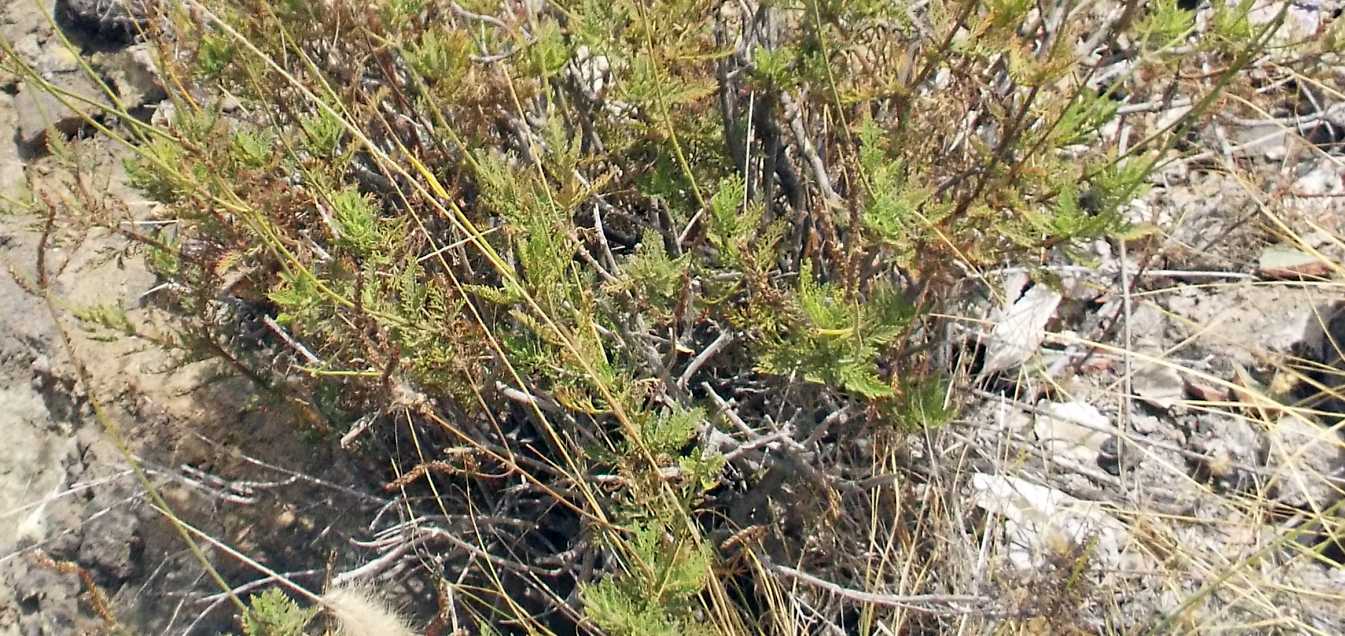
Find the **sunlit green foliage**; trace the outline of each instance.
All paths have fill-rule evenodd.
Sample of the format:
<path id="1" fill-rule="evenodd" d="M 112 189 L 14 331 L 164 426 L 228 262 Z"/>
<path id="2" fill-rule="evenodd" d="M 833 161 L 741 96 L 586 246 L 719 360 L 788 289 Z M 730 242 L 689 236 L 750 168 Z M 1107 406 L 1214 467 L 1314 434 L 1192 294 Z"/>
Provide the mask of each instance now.
<path id="1" fill-rule="evenodd" d="M 931 354 L 944 310 L 980 271 L 1010 263 L 1039 264 L 1044 255 L 1078 256 L 1092 242 L 1127 236 L 1126 210 L 1184 124 L 1118 148 L 1114 131 L 1133 76 L 1096 83 L 1099 62 L 1075 49 L 1105 25 L 1049 20 L 1028 0 L 914 7 L 875 0 L 767 1 L 749 13 L 733 2 L 596 0 L 547 5 L 386 0 L 372 4 L 285 1 L 263 9 L 249 2 L 216 2 L 227 25 L 200 24 L 182 71 L 237 101 L 227 113 L 184 93 L 167 130 L 139 141 L 127 173 L 172 223 L 148 249 L 156 272 L 170 282 L 190 334 L 215 334 L 205 308 L 225 302 L 274 319 L 249 345 L 271 357 L 234 357 L 230 368 L 288 391 L 291 403 L 314 405 L 316 428 L 345 431 L 363 413 L 397 420 L 364 433 L 402 454 L 397 461 L 433 463 L 425 513 L 472 518 L 486 502 L 518 517 L 482 530 L 466 588 L 490 590 L 461 602 L 483 618 L 541 632 L 544 614 L 622 634 L 752 631 L 761 601 L 742 589 L 774 590 L 766 569 L 736 570 L 710 534 L 767 521 L 777 505 L 813 505 L 837 497 L 833 448 L 871 448 L 873 439 L 945 424 L 957 413 L 951 369 Z M 1136 49 L 1135 74 L 1159 67 L 1184 86 L 1210 71 L 1172 53 L 1192 39 L 1193 14 L 1166 0 L 1146 6 L 1122 35 Z M 1214 35 L 1194 46 L 1224 56 L 1255 34 L 1245 3 L 1213 9 Z M 836 531 L 818 514 L 794 528 L 770 527 L 771 543 L 744 547 L 792 560 L 811 555 L 810 537 Z M 826 442 L 795 436 L 820 411 L 864 413 Z M 747 515 L 725 503 L 784 470 L 786 482 Z M 590 577 L 533 577 L 532 560 L 558 569 L 582 562 Z M 578 590 L 582 608 L 548 597 L 556 581 Z M 115 311 L 87 310 L 83 318 L 106 328 L 121 329 Z M 558 566 L 555 552 L 579 554 Z"/>
<path id="2" fill-rule="evenodd" d="M 277 588 L 272 588 L 251 598 L 249 610 L 242 616 L 242 629 L 244 636 L 302 636 L 306 633 L 305 628 L 316 613 L 315 609 L 300 608 L 296 603 Z"/>
<path id="3" fill-rule="evenodd" d="M 625 636 L 654 635 L 678 636 L 714 633 L 687 617 L 695 597 L 706 585 L 710 562 L 708 552 L 704 547 L 673 538 L 664 527 L 657 525 L 641 525 L 634 528 L 628 546 L 639 565 L 620 577 L 606 579 L 582 591 L 588 614 L 597 625 L 611 634 Z"/>

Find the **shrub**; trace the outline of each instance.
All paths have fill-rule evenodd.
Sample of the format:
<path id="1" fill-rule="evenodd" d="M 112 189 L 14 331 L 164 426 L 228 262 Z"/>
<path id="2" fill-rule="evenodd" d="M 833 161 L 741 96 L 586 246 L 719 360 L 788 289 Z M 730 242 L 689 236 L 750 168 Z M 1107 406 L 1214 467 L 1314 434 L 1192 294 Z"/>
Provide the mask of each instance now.
<path id="1" fill-rule="evenodd" d="M 951 362 L 940 354 L 940 316 L 958 296 L 959 281 L 1005 262 L 1032 264 L 1132 230 L 1121 212 L 1184 133 L 1225 93 L 1247 89 L 1229 79 L 1265 44 L 1266 32 L 1223 10 L 1209 38 L 1191 36 L 1191 14 L 1168 1 L 1111 22 L 1073 4 L 1052 15 L 1023 0 L 929 4 L 918 15 L 902 3 L 836 0 L 762 4 L 745 14 L 738 3 L 594 1 L 547 5 L 391 0 L 376 3 L 218 1 L 174 16 L 181 55 L 159 42 L 173 86 L 201 86 L 236 99 L 235 108 L 174 93 L 172 125 L 142 140 L 130 175 L 178 224 L 153 240 L 160 274 L 173 283 L 184 327 L 254 379 L 323 415 L 319 425 L 350 442 L 392 433 L 358 424 L 376 416 L 418 430 L 419 451 L 389 486 L 430 496 L 420 542 L 443 548 L 481 592 L 466 601 L 482 624 L 508 621 L 535 630 L 582 623 L 617 633 L 787 631 L 803 620 L 781 593 L 780 568 L 801 562 L 825 578 L 880 589 L 941 558 L 925 538 L 907 538 L 905 564 L 873 564 L 864 556 L 878 536 L 919 526 L 921 513 L 892 503 L 902 490 L 883 475 L 909 434 L 948 420 Z M 1118 147 L 1105 132 L 1138 74 L 1167 73 L 1197 97 L 1185 120 Z M 274 320 L 249 349 L 237 347 L 214 308 L 223 304 Z M 1095 50 L 1130 58 L 1132 72 L 1101 79 Z M 1213 57 L 1224 71 L 1209 79 L 1200 64 Z"/>

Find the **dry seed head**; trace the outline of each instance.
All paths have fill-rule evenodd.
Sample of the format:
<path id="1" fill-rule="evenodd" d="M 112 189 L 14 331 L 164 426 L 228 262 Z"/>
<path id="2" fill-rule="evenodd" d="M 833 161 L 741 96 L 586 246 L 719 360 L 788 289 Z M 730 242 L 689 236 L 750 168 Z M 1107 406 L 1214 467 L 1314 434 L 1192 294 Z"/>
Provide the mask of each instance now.
<path id="1" fill-rule="evenodd" d="M 339 624 L 336 633 L 342 636 L 412 636 L 413 632 L 406 624 L 400 613 L 388 606 L 371 587 L 364 586 L 348 586 L 331 589 L 321 597 L 322 603 Z"/>

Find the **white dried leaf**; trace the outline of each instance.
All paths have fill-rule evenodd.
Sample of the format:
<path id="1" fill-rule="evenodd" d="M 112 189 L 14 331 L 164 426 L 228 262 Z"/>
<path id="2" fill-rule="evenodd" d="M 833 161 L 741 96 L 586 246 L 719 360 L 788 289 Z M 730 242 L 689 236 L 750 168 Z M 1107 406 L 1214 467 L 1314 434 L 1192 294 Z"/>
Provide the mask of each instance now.
<path id="1" fill-rule="evenodd" d="M 1117 564 L 1119 555 L 1128 540 L 1128 533 L 1123 524 L 1107 514 L 1099 503 L 1077 499 L 1058 490 L 1012 477 L 977 473 L 972 475 L 971 485 L 974 492 L 975 505 L 1002 518 L 1009 560 L 1018 569 L 1031 570 L 1042 566 L 1050 552 L 1063 540 L 1075 546 L 1090 545 L 1095 538 L 1094 552 L 1113 567 Z"/>
<path id="2" fill-rule="evenodd" d="M 1034 432 L 1045 447 L 1055 453 L 1071 456 L 1084 461 L 1095 461 L 1103 444 L 1111 435 L 1103 431 L 1110 427 L 1110 420 L 1095 407 L 1082 401 L 1067 402 L 1045 402 L 1040 405 L 1042 415 L 1034 422 Z"/>
<path id="3" fill-rule="evenodd" d="M 1036 285 L 1030 289 L 1010 307 L 1002 311 L 990 335 L 982 374 L 989 374 L 1013 368 L 1028 360 L 1037 350 L 1045 338 L 1045 326 L 1055 314 L 1061 300 L 1061 295 L 1046 285 Z"/>

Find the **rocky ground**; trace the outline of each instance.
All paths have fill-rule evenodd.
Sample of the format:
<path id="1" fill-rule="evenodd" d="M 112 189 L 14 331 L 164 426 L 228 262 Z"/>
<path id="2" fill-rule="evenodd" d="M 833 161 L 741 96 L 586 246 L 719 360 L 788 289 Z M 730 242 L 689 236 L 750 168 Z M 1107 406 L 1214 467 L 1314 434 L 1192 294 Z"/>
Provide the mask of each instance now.
<path id="1" fill-rule="evenodd" d="M 1162 230 L 1119 253 L 1116 245 L 1097 246 L 1096 267 L 1061 269 L 1064 293 L 1028 293 L 1014 271 L 996 274 L 1014 302 L 968 310 L 995 322 L 1023 314 L 1046 327 L 1040 337 L 1000 346 L 1001 372 L 1033 360 L 1044 372 L 983 378 L 980 402 L 944 434 L 963 436 L 984 456 L 968 499 L 1002 520 L 1009 540 L 1000 555 L 1012 569 L 1037 567 L 1052 529 L 1095 535 L 1109 593 L 1091 602 L 1124 604 L 1136 617 L 1170 611 L 1207 588 L 1190 629 L 1262 619 L 1334 633 L 1345 631 L 1343 550 L 1322 540 L 1345 479 L 1337 398 L 1317 399 L 1318 417 L 1287 416 L 1260 399 L 1307 399 L 1338 380 L 1345 327 L 1339 268 L 1345 261 L 1345 186 L 1335 130 L 1267 138 L 1249 124 L 1228 137 L 1260 139 L 1238 156 L 1245 173 L 1231 172 L 1219 157 L 1172 167 L 1132 213 Z M 130 320 L 151 330 L 167 316 L 155 303 L 155 278 L 119 237 L 94 234 L 77 243 L 56 241 L 47 258 L 61 315 L 57 323 L 45 303 L 18 282 L 35 280 L 45 211 L 61 212 L 83 190 L 148 220 L 151 208 L 125 182 L 119 149 L 89 137 L 79 144 L 79 177 L 44 150 L 48 132 L 79 137 L 85 123 L 59 102 L 12 76 L 0 76 L 0 131 L 14 131 L 0 138 L 0 261 L 12 275 L 0 276 L 0 607 L 0 635 L 103 633 L 113 620 L 136 633 L 216 633 L 230 628 L 230 612 L 179 535 L 148 500 L 130 462 L 135 458 L 181 518 L 210 538 L 202 546 L 228 582 L 247 591 L 266 574 L 232 555 L 235 551 L 316 590 L 333 576 L 392 574 L 392 561 L 354 569 L 370 556 L 351 542 L 367 538 L 370 520 L 393 505 L 378 488 L 386 476 L 328 444 L 303 440 L 286 414 L 212 362 L 187 362 L 138 338 L 114 337 L 72 317 L 73 310 L 109 305 L 125 307 Z M 51 3 L 13 0 L 0 7 L 0 36 L 56 86 L 80 94 L 98 94 L 57 36 L 65 33 L 138 114 L 151 118 L 162 97 L 147 57 L 118 35 L 89 28 Z M 395 577 L 408 599 L 426 595 L 414 577 Z M 92 384 L 80 382 L 76 364 L 86 368 Z M 113 429 L 92 415 L 96 403 Z M 1284 370 L 1297 364 L 1309 382 Z M 1302 545 L 1322 548 L 1309 559 Z"/>
<path id="2" fill-rule="evenodd" d="M 1247 160 L 1178 166 L 1155 176 L 1154 190 L 1132 206 L 1133 221 L 1161 228 L 1154 236 L 1128 243 L 1129 254 L 1119 253 L 1119 244 L 1098 244 L 1091 255 L 1097 267 L 1059 267 L 1061 291 L 1024 292 L 1022 272 L 1001 273 L 1009 305 L 968 311 L 993 321 L 986 364 L 1007 371 L 984 378 L 987 388 L 955 436 L 973 441 L 988 469 L 972 478 L 976 506 L 1003 518 L 1007 541 L 1000 556 L 1008 571 L 1033 572 L 1047 564 L 1058 536 L 1091 537 L 1104 574 L 1096 603 L 1113 604 L 1140 625 L 1182 606 L 1195 608 L 1169 627 L 1198 632 L 1268 620 L 1286 632 L 1341 633 L 1345 623 L 1337 605 L 1345 596 L 1345 573 L 1337 507 L 1345 490 L 1345 449 L 1340 436 L 1345 303 L 1340 281 L 1345 225 L 1345 172 L 1332 141 L 1306 151 L 1309 142 L 1293 137 Z"/>

